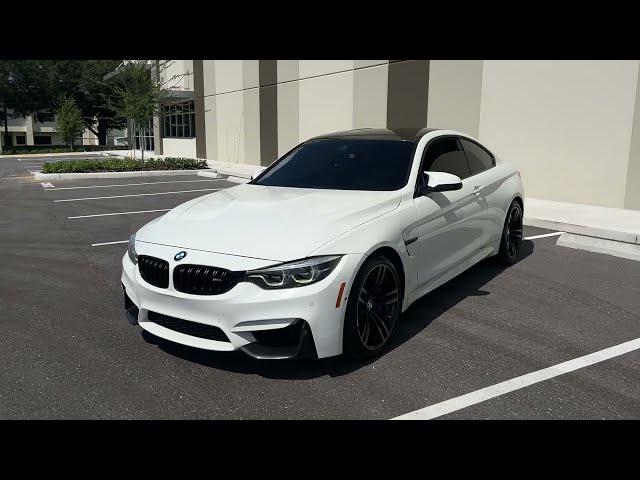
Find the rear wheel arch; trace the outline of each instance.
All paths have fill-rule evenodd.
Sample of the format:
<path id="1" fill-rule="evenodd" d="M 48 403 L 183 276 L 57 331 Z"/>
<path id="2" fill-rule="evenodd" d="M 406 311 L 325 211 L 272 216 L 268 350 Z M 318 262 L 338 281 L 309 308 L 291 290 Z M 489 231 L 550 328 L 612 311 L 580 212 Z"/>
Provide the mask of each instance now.
<path id="1" fill-rule="evenodd" d="M 518 202 L 523 212 L 524 212 L 524 204 L 523 199 L 519 196 L 521 195 L 516 195 L 513 199 L 511 203 L 509 205 L 514 201 Z"/>

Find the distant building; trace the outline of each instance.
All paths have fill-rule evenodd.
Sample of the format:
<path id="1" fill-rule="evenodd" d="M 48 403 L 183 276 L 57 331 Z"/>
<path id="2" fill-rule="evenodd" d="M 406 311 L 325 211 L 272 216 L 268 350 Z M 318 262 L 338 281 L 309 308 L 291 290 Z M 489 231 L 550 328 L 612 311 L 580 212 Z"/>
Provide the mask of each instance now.
<path id="1" fill-rule="evenodd" d="M 12 145 L 47 146 L 64 145 L 64 141 L 57 132 L 57 128 L 55 120 L 55 115 L 50 113 L 40 113 L 23 118 L 23 117 L 12 118 L 10 109 L 8 112 L 8 131 Z M 82 136 L 77 138 L 75 144 L 78 145 L 98 145 L 97 136 L 88 130 L 85 130 Z M 107 146 L 112 146 L 123 143 L 116 138 L 125 136 L 125 132 L 121 130 L 111 130 L 107 136 Z M 0 128 L 0 145 L 4 146 L 4 124 Z"/>

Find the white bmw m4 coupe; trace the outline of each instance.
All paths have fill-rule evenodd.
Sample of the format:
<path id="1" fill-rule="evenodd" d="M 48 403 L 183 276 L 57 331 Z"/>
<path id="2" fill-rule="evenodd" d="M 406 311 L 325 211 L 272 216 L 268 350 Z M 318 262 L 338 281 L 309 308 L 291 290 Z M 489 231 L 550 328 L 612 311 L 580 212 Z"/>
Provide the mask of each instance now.
<path id="1" fill-rule="evenodd" d="M 418 131 L 362 129 L 319 136 L 299 144 L 248 182 L 188 201 L 145 225 L 130 240 L 128 250 L 122 260 L 125 309 L 130 322 L 159 337 L 185 345 L 216 351 L 240 350 L 257 359 L 276 359 L 312 356 L 322 358 L 344 353 L 355 358 L 373 357 L 383 352 L 401 320 L 401 313 L 422 296 L 490 255 L 509 265 L 517 261 L 521 245 L 524 198 L 520 174 L 471 137 L 452 130 L 423 129 Z"/>

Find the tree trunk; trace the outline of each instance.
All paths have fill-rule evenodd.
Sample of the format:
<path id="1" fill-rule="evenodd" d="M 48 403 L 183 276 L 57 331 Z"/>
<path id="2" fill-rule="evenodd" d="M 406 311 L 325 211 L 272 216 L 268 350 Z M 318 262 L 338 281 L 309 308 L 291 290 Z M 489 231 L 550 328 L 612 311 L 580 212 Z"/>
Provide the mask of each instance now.
<path id="1" fill-rule="evenodd" d="M 136 160 L 135 159 L 135 121 L 131 119 L 130 124 L 130 143 L 132 159 Z"/>
<path id="2" fill-rule="evenodd" d="M 6 149 L 9 145 L 8 121 L 8 117 L 6 105 L 3 101 L 3 107 L 4 129 L 3 149 Z"/>
<path id="3" fill-rule="evenodd" d="M 99 122 L 97 128 L 97 133 L 98 145 L 102 145 L 106 146 L 107 144 L 107 130 L 104 126 L 102 122 Z"/>

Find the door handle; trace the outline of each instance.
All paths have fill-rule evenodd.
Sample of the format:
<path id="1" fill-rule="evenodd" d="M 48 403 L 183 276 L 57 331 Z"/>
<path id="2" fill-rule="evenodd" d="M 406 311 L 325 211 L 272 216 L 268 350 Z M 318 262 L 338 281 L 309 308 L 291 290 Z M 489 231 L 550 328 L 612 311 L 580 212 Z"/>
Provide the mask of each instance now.
<path id="1" fill-rule="evenodd" d="M 475 186 L 473 190 L 473 194 L 479 194 L 484 188 L 484 186 Z"/>

